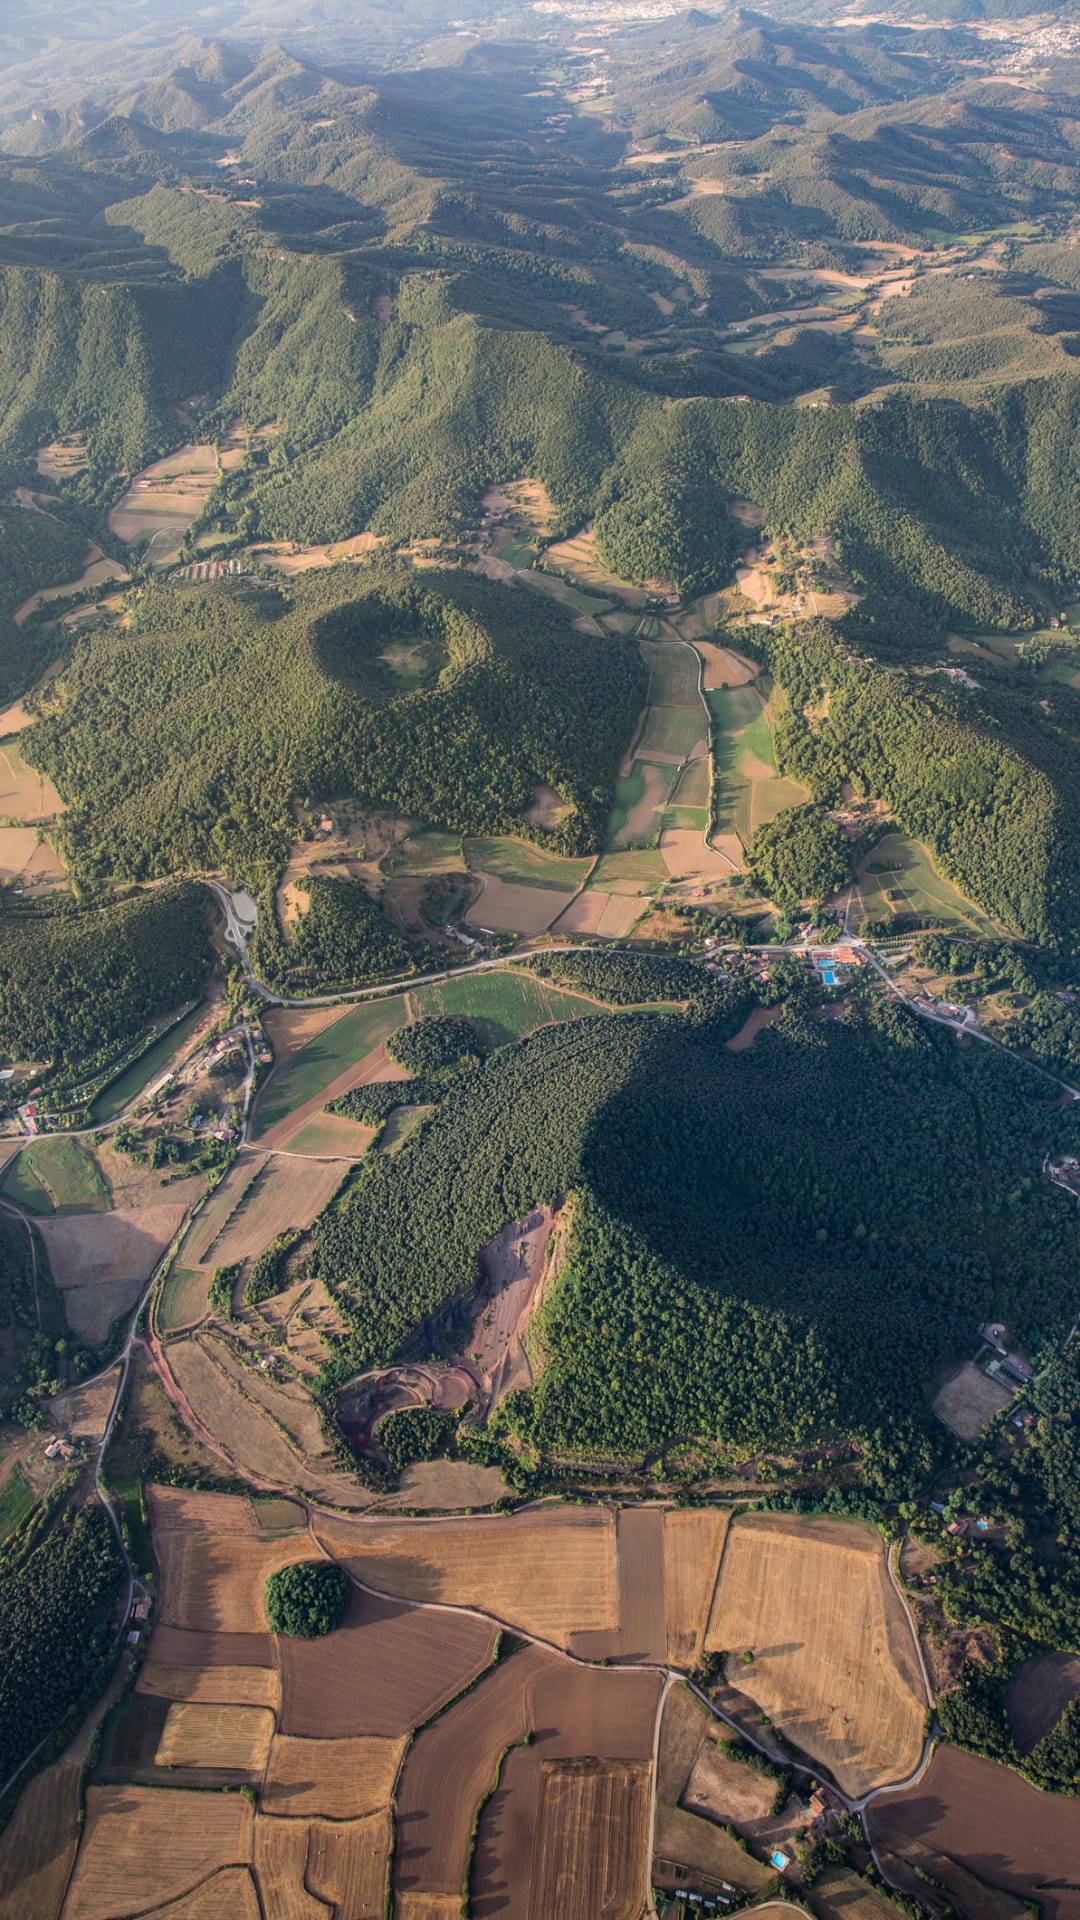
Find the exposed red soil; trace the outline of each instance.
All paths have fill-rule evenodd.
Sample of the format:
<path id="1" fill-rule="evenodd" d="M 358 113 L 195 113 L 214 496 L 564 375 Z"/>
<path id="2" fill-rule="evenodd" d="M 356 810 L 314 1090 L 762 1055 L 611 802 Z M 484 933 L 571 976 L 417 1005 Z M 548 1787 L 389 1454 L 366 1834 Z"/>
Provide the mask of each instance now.
<path id="1" fill-rule="evenodd" d="M 289 1734 L 329 1738 L 361 1734 L 395 1735 L 408 1732 L 446 1704 L 488 1664 L 494 1646 L 495 1628 L 477 1617 L 381 1599 L 354 1589 L 342 1625 L 324 1640 L 281 1639 L 278 1644 L 283 1681 L 281 1730 Z"/>

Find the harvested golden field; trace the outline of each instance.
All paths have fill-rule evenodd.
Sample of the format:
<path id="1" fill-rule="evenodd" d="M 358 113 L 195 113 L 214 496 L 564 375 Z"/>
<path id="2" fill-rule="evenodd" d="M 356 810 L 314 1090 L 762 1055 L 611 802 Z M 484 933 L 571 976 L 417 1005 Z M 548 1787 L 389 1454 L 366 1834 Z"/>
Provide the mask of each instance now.
<path id="1" fill-rule="evenodd" d="M 175 1701 L 270 1708 L 275 1714 L 280 1706 L 281 1694 L 280 1676 L 275 1669 L 241 1665 L 229 1666 L 186 1667 L 149 1659 L 141 1667 L 136 1684 L 136 1691 Z"/>
<path id="2" fill-rule="evenodd" d="M 683 1683 L 670 1689 L 664 1702 L 658 1760 L 657 1797 L 675 1807 L 681 1799 L 706 1736 L 714 1732 L 717 1722 L 702 1700 Z"/>
<path id="3" fill-rule="evenodd" d="M 619 1766 L 590 1758 L 545 1764 L 541 1772 L 538 1822 L 529 1890 L 528 1920 L 553 1920 L 560 1915 L 603 1915 L 605 1920 L 638 1920 L 643 1904 L 649 1819 L 649 1769 L 644 1766 Z"/>
<path id="4" fill-rule="evenodd" d="M 183 1220 L 185 1207 L 174 1203 L 123 1211 L 61 1215 L 38 1222 L 54 1278 L 64 1295 L 65 1312 L 74 1331 L 98 1345 L 104 1338 L 114 1316 L 135 1303 Z"/>
<path id="5" fill-rule="evenodd" d="M 668 1648 L 667 1657 L 671 1665 L 691 1671 L 700 1666 L 704 1652 L 705 1636 L 729 1521 L 728 1512 L 714 1508 L 672 1510 L 664 1514 L 664 1577 Z"/>
<path id="6" fill-rule="evenodd" d="M 766 1820 L 771 1813 L 776 1795 L 776 1782 L 744 1761 L 733 1758 L 726 1750 L 727 1743 L 722 1736 L 704 1739 L 685 1787 L 683 1796 L 687 1810 L 704 1815 L 719 1824 L 736 1826 Z"/>
<path id="7" fill-rule="evenodd" d="M 321 1459 L 327 1468 L 332 1465 L 316 1407 L 304 1386 L 290 1377 L 281 1382 L 268 1378 L 258 1366 L 238 1359 L 225 1341 L 207 1331 L 194 1336 L 194 1342 L 241 1396 L 254 1402 L 279 1426 L 302 1459 L 313 1465 Z"/>
<path id="8" fill-rule="evenodd" d="M 361 1158 L 376 1137 L 377 1129 L 352 1120 L 343 1115 L 325 1114 L 319 1118 L 310 1121 L 290 1137 L 288 1148 L 290 1154 L 310 1159 L 353 1160 Z"/>
<path id="9" fill-rule="evenodd" d="M 462 1905 L 460 1894 L 431 1894 L 421 1893 L 405 1893 L 395 1902 L 395 1920 L 460 1920 Z"/>
<path id="10" fill-rule="evenodd" d="M 327 1639 L 307 1641 L 284 1636 L 277 1643 L 284 1689 L 280 1726 L 288 1734 L 328 1739 L 366 1734 L 398 1736 L 425 1722 L 488 1666 L 495 1646 L 495 1628 L 476 1615 L 446 1613 L 378 1598 L 353 1589 L 341 1626 Z"/>
<path id="11" fill-rule="evenodd" d="M 77 1821 L 81 1757 L 70 1752 L 36 1776 L 20 1796 L 12 1818 L 0 1837 L 0 1911 L 6 1920 L 58 1920 L 80 1836 Z"/>
<path id="12" fill-rule="evenodd" d="M 184 1265 L 190 1267 L 219 1264 L 212 1255 L 213 1243 L 265 1163 L 264 1155 L 244 1151 L 240 1154 L 193 1223 L 182 1245 L 181 1256 Z"/>
<path id="13" fill-rule="evenodd" d="M 255 1822 L 254 1858 L 264 1920 L 330 1920 L 331 1908 L 308 1891 L 305 1882 L 309 1843 L 308 1823 L 269 1818 L 260 1814 Z"/>
<path id="14" fill-rule="evenodd" d="M 676 879 L 698 878 L 709 881 L 730 877 L 734 864 L 721 853 L 706 845 L 703 835 L 695 829 L 671 828 L 660 833 L 660 852 L 669 874 Z"/>
<path id="15" fill-rule="evenodd" d="M 308 1227 L 327 1204 L 341 1181 L 345 1169 L 338 1163 L 315 1165 L 299 1157 L 263 1155 L 258 1181 L 247 1188 L 234 1214 L 211 1249 L 213 1265 L 227 1265 L 241 1260 L 258 1258 L 278 1235 L 287 1229 Z"/>
<path id="16" fill-rule="evenodd" d="M 0 751 L 0 816 L 14 823 L 42 822 L 55 819 L 63 810 L 63 804 L 57 791 L 47 776 L 40 773 L 26 762 L 14 740 L 9 738 Z"/>
<path id="17" fill-rule="evenodd" d="M 654 1840 L 654 1859 L 678 1862 L 688 1868 L 731 1882 L 749 1893 L 756 1893 L 775 1877 L 774 1873 L 745 1851 L 736 1839 L 721 1827 L 684 1810 L 661 1803 L 657 1807 Z"/>
<path id="18" fill-rule="evenodd" d="M 159 1618 L 163 1624 L 222 1634 L 260 1632 L 266 1628 L 263 1593 L 266 1578 L 274 1570 L 291 1562 L 322 1557 L 307 1537 L 292 1536 L 277 1539 L 257 1536 L 241 1531 L 214 1531 L 211 1515 L 205 1523 L 191 1507 L 199 1497 L 217 1502 L 225 1496 L 188 1496 L 189 1512 L 170 1525 L 170 1514 L 179 1515 L 162 1496 L 164 1489 L 148 1489 L 153 1542 L 160 1574 Z"/>
<path id="19" fill-rule="evenodd" d="M 767 1713 L 785 1737 L 833 1772 L 842 1789 L 855 1797 L 913 1772 L 922 1752 L 925 1697 L 908 1616 L 889 1579 L 881 1535 L 863 1522 L 746 1513 L 736 1518 L 729 1532 L 705 1648 L 753 1655 L 752 1661 L 738 1666 L 738 1686 Z"/>
<path id="20" fill-rule="evenodd" d="M 385 1510 L 398 1506 L 415 1510 L 441 1511 L 481 1510 L 492 1505 L 507 1492 L 507 1484 L 499 1468 L 476 1465 L 468 1462 L 438 1459 L 417 1463 L 405 1469 L 399 1477 L 397 1492 L 383 1503 Z"/>
<path id="21" fill-rule="evenodd" d="M 383 1920 L 392 1829 L 390 1811 L 384 1810 L 357 1821 L 327 1823 L 316 1819 L 309 1823 L 306 1885 L 316 1896 L 334 1906 L 335 1920 Z"/>
<path id="22" fill-rule="evenodd" d="M 169 1343 L 166 1356 L 175 1379 L 196 1417 L 238 1468 L 261 1480 L 296 1489 L 317 1497 L 330 1497 L 343 1506 L 365 1507 L 372 1498 L 355 1480 L 335 1467 L 319 1434 L 320 1461 L 314 1464 L 292 1447 L 274 1425 L 273 1420 L 248 1387 L 246 1372 L 241 1382 L 220 1363 L 209 1347 L 193 1337 L 182 1337 Z"/>
<path id="23" fill-rule="evenodd" d="M 704 687 L 708 690 L 747 684 L 756 679 L 761 669 L 732 650 L 721 647 L 709 641 L 699 639 L 694 642 L 696 650 L 702 658 Z"/>
<path id="24" fill-rule="evenodd" d="M 476 1609 L 565 1648 L 574 1633 L 617 1627 L 616 1545 L 614 1515 L 607 1510 L 560 1507 L 512 1515 L 452 1522 L 351 1521 L 324 1515 L 315 1517 L 315 1535 L 354 1576 L 382 1593 Z"/>
<path id="25" fill-rule="evenodd" d="M 136 1787 L 89 1787 L 83 1836 L 64 1910 L 64 1920 L 115 1920 L 178 1899 L 220 1867 L 248 1865 L 252 1854 L 254 1819 L 252 1808 L 244 1796 Z"/>
<path id="26" fill-rule="evenodd" d="M 184 1701 L 171 1704 L 153 1763 L 158 1766 L 200 1766 L 241 1769 L 260 1774 L 266 1764 L 274 1731 L 274 1715 L 266 1707 Z"/>
<path id="27" fill-rule="evenodd" d="M 258 1899 L 250 1871 L 245 1867 L 221 1869 L 190 1893 L 153 1910 L 147 1920 L 222 1920 L 227 1915 L 229 1920 L 261 1920 Z"/>
<path id="28" fill-rule="evenodd" d="M 254 1537 L 259 1532 L 253 1507 L 246 1496 L 193 1490 L 181 1487 L 154 1486 L 150 1494 L 151 1515 L 155 1527 L 164 1530 L 189 1530 L 201 1534 L 244 1534 Z"/>
<path id="29" fill-rule="evenodd" d="M 274 1739 L 260 1805 L 264 1813 L 290 1816 L 319 1815 L 335 1820 L 357 1819 L 390 1805 L 398 1769 L 407 1744 L 407 1736 L 392 1738 L 363 1736 L 332 1739 L 310 1739 L 278 1734 Z"/>

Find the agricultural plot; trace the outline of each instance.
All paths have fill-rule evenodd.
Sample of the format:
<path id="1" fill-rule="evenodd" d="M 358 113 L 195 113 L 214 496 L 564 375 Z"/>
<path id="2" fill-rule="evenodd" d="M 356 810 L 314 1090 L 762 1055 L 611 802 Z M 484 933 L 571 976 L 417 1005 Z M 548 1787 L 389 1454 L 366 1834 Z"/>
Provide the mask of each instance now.
<path id="1" fill-rule="evenodd" d="M 928 849 L 897 830 L 878 842 L 857 876 L 865 917 L 887 921 L 900 914 L 994 936 L 996 929 L 986 917 L 934 868 Z"/>
<path id="2" fill-rule="evenodd" d="M 93 1345 L 101 1344 L 116 1316 L 134 1306 L 182 1222 L 185 1209 L 176 1203 L 109 1213 L 73 1214 L 41 1221 L 39 1227 L 48 1255 L 53 1278 L 63 1295 L 66 1316 L 73 1331 Z"/>
<path id="3" fill-rule="evenodd" d="M 667 871 L 658 850 L 647 848 L 636 848 L 618 852 L 608 851 L 601 856 L 590 879 L 590 890 L 648 894 L 655 891 L 667 881 Z"/>
<path id="4" fill-rule="evenodd" d="M 26 1146 L 12 1163 L 3 1183 L 4 1194 L 23 1210 L 39 1215 L 96 1212 L 107 1212 L 113 1204 L 108 1187 L 92 1154 L 76 1139 L 60 1135 L 37 1138 Z"/>
<path id="5" fill-rule="evenodd" d="M 166 1335 L 194 1325 L 206 1316 L 208 1309 L 208 1288 L 213 1269 L 184 1268 L 174 1264 L 168 1274 L 157 1311 L 160 1328 Z"/>
<path id="6" fill-rule="evenodd" d="M 286 1735 L 337 1740 L 363 1735 L 397 1739 L 428 1720 L 489 1666 L 495 1647 L 495 1628 L 477 1615 L 446 1613 L 386 1600 L 354 1588 L 343 1620 L 333 1635 L 321 1640 L 281 1639 L 278 1644 L 283 1693 L 280 1728 Z"/>
<path id="7" fill-rule="evenodd" d="M 540 1027 L 557 1022 L 596 1015 L 598 1008 L 590 1001 L 578 995 L 544 985 L 529 972 L 518 968 L 502 968 L 449 980 L 410 994 L 410 1000 L 417 1017 L 448 1014 L 469 1018 L 476 1023 L 488 1048 L 513 1043 Z"/>
<path id="8" fill-rule="evenodd" d="M 396 1799 L 398 1842 L 395 1850 L 394 1881 L 397 1896 L 423 1894 L 459 1895 L 465 1877 L 476 1810 L 491 1787 L 499 1757 L 531 1731 L 530 1701 L 533 1683 L 539 1674 L 558 1665 L 557 1656 L 537 1646 L 528 1646 L 503 1661 L 415 1738 L 409 1750 Z"/>
<path id="9" fill-rule="evenodd" d="M 556 1659 L 537 1673 L 530 1687 L 527 1708 L 532 1737 L 528 1745 L 514 1747 L 505 1758 L 499 1784 L 481 1816 L 470 1888 L 471 1911 L 478 1916 L 501 1914 L 515 1920 L 546 1920 L 551 1913 L 606 1914 L 632 1920 L 640 1913 L 647 1869 L 648 1791 L 655 1721 L 662 1687 L 660 1675 L 632 1669 L 581 1669 Z M 557 1893 L 549 1875 L 561 1862 L 565 1867 Z"/>
<path id="10" fill-rule="evenodd" d="M 146 1494 L 160 1579 L 158 1618 L 163 1624 L 201 1633 L 228 1635 L 265 1632 L 266 1626 L 263 1591 L 267 1575 L 285 1564 L 320 1557 L 316 1546 L 307 1537 L 270 1538 L 258 1535 L 248 1502 L 230 1497 L 191 1494 L 154 1486 Z M 169 1664 L 169 1656 L 164 1652 L 155 1656 Z"/>
<path id="11" fill-rule="evenodd" d="M 566 858 L 550 854 L 533 843 L 509 837 L 483 839 L 475 837 L 464 842 L 465 859 L 470 869 L 508 881 L 572 892 L 584 884 L 592 864 L 591 860 Z"/>
<path id="12" fill-rule="evenodd" d="M 614 803 L 608 826 L 608 847 L 610 851 L 634 847 L 642 842 L 655 841 L 660 829 L 660 821 L 678 779 L 678 765 L 635 759 L 628 774 L 620 775 L 615 784 Z"/>
<path id="13" fill-rule="evenodd" d="M 295 1131 L 334 1097 L 366 1079 L 400 1078 L 400 1071 L 381 1059 L 364 1071 L 368 1058 L 406 1018 L 404 996 L 393 995 L 359 1004 L 307 1041 L 299 1050 L 276 1065 L 257 1097 L 253 1117 L 253 1139 L 264 1144 L 285 1145 L 289 1130 Z"/>
<path id="14" fill-rule="evenodd" d="M 78 1802 L 82 1758 L 76 1751 L 70 1751 L 34 1777 L 20 1796 L 7 1826 L 0 1836 L 0 1910 L 7 1920 L 58 1920 L 79 1841 Z"/>
<path id="15" fill-rule="evenodd" d="M 482 872 L 478 876 L 482 889 L 463 917 L 468 925 L 483 930 L 514 933 L 526 938 L 535 936 L 547 930 L 555 918 L 569 905 L 573 895 L 550 888 L 509 882 Z"/>
<path id="16" fill-rule="evenodd" d="M 281 1685 L 279 1672 L 270 1667 L 235 1665 L 182 1666 L 149 1658 L 142 1664 L 136 1683 L 136 1691 L 171 1701 L 237 1707 L 265 1707 L 276 1713 L 280 1706 Z"/>
<path id="17" fill-rule="evenodd" d="M 217 1266 L 258 1258 L 281 1232 L 309 1227 L 328 1202 L 343 1178 L 341 1165 L 314 1166 L 286 1155 L 251 1155 L 259 1161 L 256 1178 L 242 1188 L 235 1208 L 206 1252 L 205 1260 Z M 229 1176 L 248 1158 L 246 1153 L 240 1154 Z"/>
<path id="18" fill-rule="evenodd" d="M 269 1755 L 274 1731 L 274 1714 L 263 1706 L 183 1701 L 170 1705 L 153 1763 L 160 1767 L 183 1767 L 234 1768 L 261 1775 Z"/>
<path id="19" fill-rule="evenodd" d="M 572 1634 L 617 1628 L 617 1577 L 614 1515 L 606 1510 L 561 1507 L 470 1521 L 405 1523 L 379 1520 L 356 1525 L 327 1514 L 315 1517 L 314 1535 L 358 1579 L 385 1593 L 422 1601 L 473 1608 L 565 1649 Z"/>
<path id="20" fill-rule="evenodd" d="M 982 1371 L 973 1361 L 969 1361 L 942 1385 L 932 1403 L 932 1410 L 942 1422 L 967 1443 L 976 1440 L 995 1415 L 1010 1403 L 1013 1396 L 1011 1390 Z"/>
<path id="21" fill-rule="evenodd" d="M 254 1817 L 250 1804 L 241 1796 L 136 1787 L 90 1787 L 87 1792 L 85 1827 L 64 1909 L 65 1920 L 119 1920 L 119 1916 L 148 1912 L 186 1894 L 220 1868 L 246 1865 L 252 1856 Z"/>
<path id="22" fill-rule="evenodd" d="M 350 1120 L 345 1116 L 325 1113 L 318 1118 L 309 1121 L 289 1138 L 288 1154 L 314 1159 L 325 1159 L 353 1161 L 362 1157 L 376 1136 L 377 1129 Z"/>
<path id="23" fill-rule="evenodd" d="M 749 684 L 759 676 L 760 667 L 731 650 L 704 639 L 697 638 L 693 641 L 702 661 L 704 688 L 706 692 Z"/>
<path id="24" fill-rule="evenodd" d="M 744 849 L 748 848 L 758 827 L 771 821 L 782 809 L 800 804 L 808 798 L 806 788 L 778 774 L 765 704 L 756 686 L 744 684 L 708 692 L 707 702 L 714 719 L 713 754 L 720 784 L 714 825 L 717 842 L 724 845 L 732 835 Z"/>
<path id="25" fill-rule="evenodd" d="M 646 590 L 635 586 L 609 570 L 600 557 L 591 521 L 579 534 L 554 544 L 547 549 L 546 564 L 588 587 L 609 593 L 628 607 L 643 607 L 650 596 Z"/>
<path id="26" fill-rule="evenodd" d="M 335 1820 L 357 1819 L 390 1805 L 399 1768 L 407 1746 L 407 1737 L 354 1736 L 311 1739 L 278 1734 L 274 1738 L 260 1803 L 261 1811 L 291 1818 L 312 1814 Z"/>
<path id="27" fill-rule="evenodd" d="M 106 516 L 110 532 L 127 543 L 148 539 L 148 556 L 154 566 L 163 566 L 177 556 L 185 533 L 199 513 L 218 478 L 218 455 L 215 446 L 189 444 L 150 465 L 134 478 L 128 490 Z"/>
<path id="28" fill-rule="evenodd" d="M 75 1438 L 99 1441 L 103 1436 L 120 1377 L 119 1365 L 84 1385 L 74 1387 L 47 1402 L 48 1417 L 56 1429 Z"/>
<path id="29" fill-rule="evenodd" d="M 897 1920 L 903 1910 L 886 1897 L 884 1893 L 850 1870 L 839 1866 L 829 1866 L 814 1882 L 812 1897 L 814 1910 L 819 1920 Z"/>
<path id="30" fill-rule="evenodd" d="M 758 1893 L 777 1877 L 745 1850 L 734 1836 L 711 1821 L 666 1803 L 657 1803 L 654 1836 L 654 1876 L 662 1882 L 665 1875 L 657 1870 L 661 1862 L 676 1862 L 691 1874 L 704 1874 L 715 1880 L 730 1882 L 749 1894 Z M 755 1911 L 768 1912 L 767 1906 Z"/>
<path id="31" fill-rule="evenodd" d="M 925 1697 L 909 1620 L 889 1579 L 880 1535 L 864 1523 L 745 1513 L 730 1526 L 705 1648 L 753 1656 L 738 1668 L 738 1685 L 770 1718 L 784 1736 L 832 1772 L 843 1791 L 858 1796 L 913 1771 L 922 1752 Z"/>
<path id="32" fill-rule="evenodd" d="M 232 1361 L 219 1344 L 188 1336 L 171 1341 L 167 1352 L 168 1366 L 199 1427 L 212 1434 L 223 1455 L 241 1471 L 255 1478 L 295 1489 L 309 1497 L 328 1498 L 345 1507 L 365 1507 L 371 1498 L 352 1477 L 337 1468 L 318 1430 L 316 1410 L 301 1388 L 284 1404 L 273 1397 L 261 1372 Z M 301 1420 L 309 1424 L 310 1447 L 292 1438 Z M 221 1627 L 223 1622 L 210 1618 L 196 1624 Z"/>
<path id="33" fill-rule="evenodd" d="M 694 707 L 661 707 L 651 706 L 637 748 L 638 756 L 645 759 L 661 756 L 679 763 L 694 756 L 706 737 L 706 717 L 695 696 Z"/>
<path id="34" fill-rule="evenodd" d="M 923 1847 L 956 1863 L 981 1880 L 1030 1901 L 1038 1894 L 1041 1909 L 1064 1920 L 1075 1908 L 1067 1893 L 1059 1896 L 1054 1889 L 1072 1887 L 1076 1878 L 1076 1862 L 1080 1857 L 1080 1800 L 1038 1791 L 1007 1766 L 939 1744 L 923 1779 L 914 1787 L 876 1800 L 867 1813 L 870 1835 L 886 1869 L 905 1885 L 904 1865 L 913 1849 Z"/>
<path id="35" fill-rule="evenodd" d="M 27 763 L 14 739 L 7 738 L 0 747 L 0 816 L 12 823 L 21 823 L 25 826 L 52 821 L 63 811 L 63 804 L 57 791 L 50 780 Z"/>
<path id="36" fill-rule="evenodd" d="M 637 891 L 625 893 L 589 888 L 576 896 L 554 924 L 554 932 L 564 935 L 586 935 L 618 939 L 626 938 L 646 908 L 646 902 Z"/>
<path id="37" fill-rule="evenodd" d="M 738 864 L 739 849 L 737 843 L 733 850 L 722 835 L 719 846 L 707 844 L 703 828 L 665 827 L 660 836 L 660 853 L 668 873 L 673 880 L 698 880 L 706 884 L 721 879 L 730 879 Z"/>
<path id="38" fill-rule="evenodd" d="M 35 826 L 0 826 L 0 881 L 21 883 L 24 891 L 44 882 L 60 882 L 64 877 L 63 861 Z"/>
<path id="39" fill-rule="evenodd" d="M 730 1515 L 720 1508 L 671 1510 L 664 1514 L 663 1542 L 664 1580 L 668 1662 L 674 1666 L 692 1671 L 701 1665 L 707 1628 Z"/>

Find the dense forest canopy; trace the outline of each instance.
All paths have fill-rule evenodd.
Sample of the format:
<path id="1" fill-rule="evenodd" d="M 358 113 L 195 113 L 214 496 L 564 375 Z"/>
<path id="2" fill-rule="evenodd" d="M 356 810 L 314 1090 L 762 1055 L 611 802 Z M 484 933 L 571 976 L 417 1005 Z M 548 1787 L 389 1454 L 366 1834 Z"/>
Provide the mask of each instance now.
<path id="1" fill-rule="evenodd" d="M 281 860 L 295 829 L 291 802 L 313 794 L 324 801 L 346 795 L 461 832 L 499 833 L 519 823 L 541 781 L 571 802 L 553 842 L 566 852 L 595 851 L 605 822 L 613 777 L 645 692 L 645 670 L 633 645 L 615 636 L 581 636 L 563 612 L 538 596 L 473 577 L 395 573 L 369 578 L 346 568 L 298 584 L 290 598 L 156 585 L 144 590 L 130 624 L 80 645 L 28 742 L 28 751 L 50 771 L 68 805 L 61 842 L 76 872 L 141 877 L 182 869 L 224 866 L 252 871 Z M 422 684 L 410 686 L 414 654 L 422 661 Z"/>

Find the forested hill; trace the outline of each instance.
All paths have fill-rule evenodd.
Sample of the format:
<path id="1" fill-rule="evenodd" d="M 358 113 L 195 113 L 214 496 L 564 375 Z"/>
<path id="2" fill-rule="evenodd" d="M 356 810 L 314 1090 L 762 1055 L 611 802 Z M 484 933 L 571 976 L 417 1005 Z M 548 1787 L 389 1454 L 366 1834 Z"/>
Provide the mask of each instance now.
<path id="1" fill-rule="evenodd" d="M 37 763 L 49 769 L 69 807 L 60 826 L 64 851 L 77 875 L 138 878 L 185 869 L 268 870 L 283 859 L 294 831 L 293 800 L 312 793 L 325 801 L 344 794 L 465 833 L 497 833 L 518 825 L 540 780 L 564 796 L 571 806 L 554 839 L 563 852 L 596 851 L 606 820 L 614 774 L 646 694 L 646 673 L 633 643 L 610 635 L 582 636 L 551 602 L 482 578 L 383 569 L 361 579 L 348 567 L 298 581 L 291 594 L 252 589 L 247 596 L 156 585 L 144 590 L 130 624 L 79 644 L 26 745 Z"/>
<path id="2" fill-rule="evenodd" d="M 697 1435 L 745 1449 L 793 1444 L 838 1428 L 856 1433 L 887 1480 L 891 1450 L 908 1444 L 925 1377 L 992 1311 L 1036 1341 L 1067 1332 L 1073 1312 L 1074 1203 L 1035 1178 L 1052 1128 L 1076 1123 L 1048 1102 L 1045 1087 L 984 1047 L 958 1052 L 885 999 L 827 1021 L 801 1006 L 795 980 L 789 1010 L 743 1054 L 725 1045 L 750 1005 L 737 986 L 715 989 L 682 1017 L 613 1016 L 545 1030 L 463 1077 L 405 1154 L 375 1161 L 320 1227 L 320 1269 L 348 1314 L 353 1331 L 342 1369 L 386 1361 L 424 1317 L 473 1289 L 476 1248 L 537 1203 L 576 1194 L 571 1258 L 541 1318 L 547 1366 L 524 1415 L 530 1437 L 552 1452 L 615 1449 L 641 1456 Z"/>

